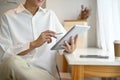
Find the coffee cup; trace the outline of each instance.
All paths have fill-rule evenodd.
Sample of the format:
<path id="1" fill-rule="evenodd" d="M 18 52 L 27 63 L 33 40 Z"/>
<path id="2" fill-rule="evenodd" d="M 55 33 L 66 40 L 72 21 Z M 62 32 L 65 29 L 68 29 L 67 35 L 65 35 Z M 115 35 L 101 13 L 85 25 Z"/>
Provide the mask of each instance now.
<path id="1" fill-rule="evenodd" d="M 115 58 L 120 58 L 120 40 L 115 40 L 114 42 L 114 46 Z"/>

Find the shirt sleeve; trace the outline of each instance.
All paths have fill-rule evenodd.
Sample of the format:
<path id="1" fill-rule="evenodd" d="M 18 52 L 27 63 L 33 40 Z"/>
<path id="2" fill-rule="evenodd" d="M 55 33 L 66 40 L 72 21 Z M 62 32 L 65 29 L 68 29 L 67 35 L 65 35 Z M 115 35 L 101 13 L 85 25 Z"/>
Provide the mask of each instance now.
<path id="1" fill-rule="evenodd" d="M 55 13 L 53 13 L 54 17 L 55 25 L 56 32 L 63 33 L 62 35 L 66 34 L 67 31 L 66 30 L 62 24 L 60 22 L 58 18 Z"/>
<path id="2" fill-rule="evenodd" d="M 63 26 L 60 22 L 58 18 L 54 12 L 52 12 L 53 16 L 53 19 L 55 22 L 54 26 L 55 24 L 55 31 L 58 33 L 63 33 L 61 35 L 57 35 L 57 41 L 59 41 L 66 33 L 67 32 Z M 62 55 L 64 50 L 57 50 L 57 52 L 61 55 Z"/>
<path id="3" fill-rule="evenodd" d="M 26 43 L 15 45 L 13 45 L 11 37 L 9 30 L 9 26 L 8 28 L 9 25 L 7 19 L 8 18 L 4 15 L 1 20 L 0 33 L 0 48 L 1 52 L 2 52 L 0 56 L 1 56 L 0 60 L 1 59 L 15 55 L 23 51 L 28 49 L 29 48 L 29 44 L 31 43 Z"/>

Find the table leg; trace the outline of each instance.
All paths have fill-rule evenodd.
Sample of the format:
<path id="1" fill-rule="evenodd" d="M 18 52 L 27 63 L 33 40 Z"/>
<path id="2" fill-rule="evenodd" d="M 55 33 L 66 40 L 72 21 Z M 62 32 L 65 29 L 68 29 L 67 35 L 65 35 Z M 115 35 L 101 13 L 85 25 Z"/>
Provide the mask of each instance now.
<path id="1" fill-rule="evenodd" d="M 74 65 L 72 67 L 72 80 L 84 80 L 84 66 Z"/>
<path id="2" fill-rule="evenodd" d="M 63 61 L 62 70 L 63 72 L 67 72 L 68 68 L 68 64 L 66 60 L 65 56 L 63 56 Z"/>

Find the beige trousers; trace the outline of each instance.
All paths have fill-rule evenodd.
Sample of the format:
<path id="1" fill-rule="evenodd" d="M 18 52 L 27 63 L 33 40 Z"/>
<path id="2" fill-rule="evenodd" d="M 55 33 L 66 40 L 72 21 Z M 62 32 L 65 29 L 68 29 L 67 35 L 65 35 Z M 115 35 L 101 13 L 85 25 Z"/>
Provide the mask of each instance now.
<path id="1" fill-rule="evenodd" d="M 33 66 L 27 63 L 25 60 L 18 56 L 13 56 L 15 57 L 10 57 L 10 58 L 3 61 L 0 65 L 0 80 L 57 80 L 52 76 L 48 73 L 48 72 Z"/>

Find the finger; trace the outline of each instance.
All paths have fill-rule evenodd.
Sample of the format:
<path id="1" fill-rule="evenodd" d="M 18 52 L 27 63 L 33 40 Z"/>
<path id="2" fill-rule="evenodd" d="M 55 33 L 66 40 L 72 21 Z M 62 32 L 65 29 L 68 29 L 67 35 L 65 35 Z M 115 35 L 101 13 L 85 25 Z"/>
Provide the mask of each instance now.
<path id="1" fill-rule="evenodd" d="M 49 33 L 55 34 L 55 32 L 50 30 L 48 30 L 44 32 Z"/>
<path id="2" fill-rule="evenodd" d="M 46 39 L 47 42 L 50 43 L 52 42 L 52 40 L 50 36 L 47 36 Z"/>
<path id="3" fill-rule="evenodd" d="M 45 36 L 47 35 L 48 36 L 55 36 L 55 32 L 48 30 L 41 33 L 41 34 Z"/>
<path id="4" fill-rule="evenodd" d="M 72 51 L 70 50 L 65 46 L 63 44 L 61 47 L 66 50 L 63 50 L 68 53 L 70 53 Z"/>
<path id="5" fill-rule="evenodd" d="M 52 37 L 57 38 L 54 33 L 46 33 L 46 36 L 48 36 Z"/>
<path id="6" fill-rule="evenodd" d="M 66 46 L 62 45 L 61 47 L 67 51 L 68 50 Z"/>
<path id="7" fill-rule="evenodd" d="M 74 44 L 77 45 L 78 37 L 78 33 L 75 37 Z"/>
<path id="8" fill-rule="evenodd" d="M 74 39 L 71 35 L 71 40 L 70 38 L 71 42 L 71 48 L 74 49 L 74 44 L 75 46 L 74 41 Z"/>
<path id="9" fill-rule="evenodd" d="M 52 42 L 50 38 L 49 40 L 48 38 L 47 43 L 51 43 Z"/>
<path id="10" fill-rule="evenodd" d="M 48 38 L 50 39 L 46 39 L 47 44 L 48 43 L 51 43 L 52 41 L 52 39 Z"/>
<path id="11" fill-rule="evenodd" d="M 65 42 L 65 46 L 69 49 L 70 49 L 70 46 L 68 42 L 66 40 Z"/>

